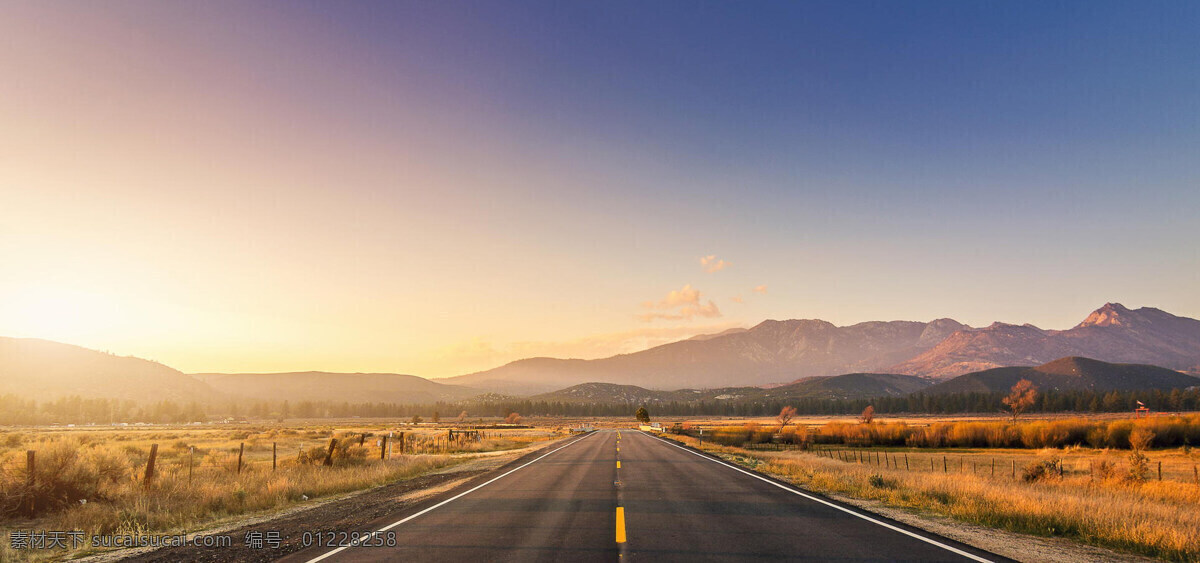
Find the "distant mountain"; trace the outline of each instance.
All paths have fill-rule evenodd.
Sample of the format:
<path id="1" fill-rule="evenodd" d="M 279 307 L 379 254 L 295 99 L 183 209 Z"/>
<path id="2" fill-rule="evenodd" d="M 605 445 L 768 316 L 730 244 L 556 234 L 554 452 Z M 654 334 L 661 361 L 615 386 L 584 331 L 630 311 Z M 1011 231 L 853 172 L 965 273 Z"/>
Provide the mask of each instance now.
<path id="1" fill-rule="evenodd" d="M 949 319 L 940 319 L 929 323 L 905 321 L 869 322 L 843 327 L 819 320 L 766 321 L 750 329 L 672 343 L 639 352 L 595 360 L 536 358 L 521 360 L 487 371 L 439 380 L 446 383 L 458 384 L 513 394 L 517 385 L 548 390 L 586 382 L 605 382 L 664 389 L 725 387 L 732 385 L 760 385 L 810 376 L 822 376 L 878 370 L 905 360 L 933 347 L 949 335 L 970 327 Z"/>
<path id="2" fill-rule="evenodd" d="M 438 401 L 453 401 L 470 398 L 482 394 L 481 390 L 437 383 L 417 376 L 387 373 L 355 373 L 296 372 L 282 373 L 192 374 L 195 378 L 226 394 L 240 398 L 267 401 L 326 401 L 360 403 L 432 403 Z"/>
<path id="3" fill-rule="evenodd" d="M 909 375 L 865 373 L 853 373 L 835 376 L 805 378 L 790 384 L 763 390 L 759 396 L 766 400 L 778 400 L 795 398 L 838 399 L 848 400 L 890 396 L 897 397 L 929 388 L 934 383 L 927 379 Z"/>
<path id="4" fill-rule="evenodd" d="M 0 337 L 0 394 L 13 394 L 40 400 L 49 400 L 73 395 L 85 398 L 105 398 L 147 402 L 169 400 L 185 403 L 193 401 L 204 402 L 219 398 L 220 394 L 207 384 L 162 364 L 134 357 L 122 357 L 77 346 L 44 340 Z"/>
<path id="5" fill-rule="evenodd" d="M 700 390 L 686 389 L 671 391 L 650 390 L 638 386 L 591 382 L 577 385 L 553 392 L 533 396 L 528 400 L 537 401 L 574 403 L 650 405 L 672 402 L 691 403 L 702 401 L 768 402 L 801 399 L 862 399 L 886 396 L 900 396 L 928 388 L 934 382 L 914 376 L 886 374 L 855 373 L 836 376 L 812 377 L 787 385 L 766 389 L 755 387 L 732 387 Z"/>
<path id="6" fill-rule="evenodd" d="M 1114 391 L 1156 389 L 1167 390 L 1200 386 L 1200 378 L 1164 368 L 1150 365 L 1109 363 L 1082 357 L 1066 357 L 1035 367 L 1002 367 L 962 375 L 928 388 L 925 392 L 931 394 L 942 394 L 975 392 L 988 393 L 1009 391 L 1013 385 L 1022 379 L 1028 379 L 1042 390 L 1060 390 Z"/>
<path id="7" fill-rule="evenodd" d="M 959 330 L 935 346 L 911 359 L 892 366 L 887 371 L 945 379 L 966 373 L 1002 366 L 1036 365 L 1067 356 L 1082 356 L 1110 362 L 1152 364 L 1183 371 L 1200 372 L 1200 320 L 1177 316 L 1149 307 L 1131 310 L 1117 303 L 1109 303 L 1092 313 L 1076 327 L 1060 331 L 1040 329 L 1031 325 L 1016 325 L 997 323 L 985 328 Z"/>

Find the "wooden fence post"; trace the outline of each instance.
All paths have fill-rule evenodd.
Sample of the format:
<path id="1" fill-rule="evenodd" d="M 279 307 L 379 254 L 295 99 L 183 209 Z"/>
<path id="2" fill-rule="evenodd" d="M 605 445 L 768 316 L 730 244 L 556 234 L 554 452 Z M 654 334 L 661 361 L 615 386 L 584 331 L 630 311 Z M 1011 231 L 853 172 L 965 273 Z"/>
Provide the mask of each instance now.
<path id="1" fill-rule="evenodd" d="M 240 474 L 242 470 L 244 450 L 244 442 L 239 444 L 240 445 L 237 463 L 237 473 Z"/>
<path id="2" fill-rule="evenodd" d="M 36 466 L 34 449 L 27 451 L 27 474 L 28 486 L 30 494 L 29 499 L 29 512 L 31 517 L 36 516 L 36 494 L 35 489 L 36 481 L 35 472 Z"/>
<path id="3" fill-rule="evenodd" d="M 910 470 L 909 464 L 909 460 L 907 454 L 905 451 L 904 456 L 906 467 L 906 471 L 909 470 Z"/>
<path id="4" fill-rule="evenodd" d="M 994 456 L 991 460 L 991 476 L 994 477 L 995 473 L 995 460 Z"/>
<path id="5" fill-rule="evenodd" d="M 1012 467 L 1012 478 L 1015 479 L 1015 459 L 1013 459 L 1012 461 L 1011 459 Z"/>
<path id="6" fill-rule="evenodd" d="M 189 487 L 192 483 L 193 475 L 194 449 L 194 446 L 189 446 L 189 466 L 188 481 Z"/>
<path id="7" fill-rule="evenodd" d="M 1158 480 L 1162 482 L 1162 462 L 1158 460 L 1157 468 L 1157 472 Z"/>
<path id="8" fill-rule="evenodd" d="M 277 443 L 273 441 L 272 446 L 272 471 L 275 471 L 277 468 Z"/>
<path id="9" fill-rule="evenodd" d="M 385 461 L 386 457 L 388 437 L 387 435 L 382 435 L 380 459 Z"/>
<path id="10" fill-rule="evenodd" d="M 145 471 L 144 482 L 143 484 L 145 488 L 149 488 L 155 475 L 155 464 L 158 448 L 158 444 L 152 444 L 150 450 L 148 461 Z"/>
<path id="11" fill-rule="evenodd" d="M 943 456 L 943 472 L 946 473 L 948 472 L 947 460 L 946 456 Z"/>
<path id="12" fill-rule="evenodd" d="M 331 438 L 331 440 L 327 452 L 326 457 L 323 463 L 324 466 L 332 466 L 333 462 L 333 457 L 334 451 L 336 444 L 336 438 Z"/>
<path id="13" fill-rule="evenodd" d="M 360 435 L 360 440 L 359 445 L 362 446 L 364 445 L 365 441 L 366 434 L 364 433 Z"/>
<path id="14" fill-rule="evenodd" d="M 406 452 L 406 433 L 401 431 L 399 436 L 400 452 L 403 456 Z"/>

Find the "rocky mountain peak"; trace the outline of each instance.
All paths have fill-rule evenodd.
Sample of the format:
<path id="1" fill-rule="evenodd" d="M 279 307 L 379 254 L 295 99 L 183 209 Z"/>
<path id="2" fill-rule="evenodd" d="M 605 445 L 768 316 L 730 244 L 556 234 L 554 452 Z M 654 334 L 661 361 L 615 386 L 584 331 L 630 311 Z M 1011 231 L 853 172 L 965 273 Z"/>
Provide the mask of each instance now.
<path id="1" fill-rule="evenodd" d="M 1136 313 L 1118 303 L 1106 303 L 1105 305 L 1091 313 L 1078 327 L 1096 326 L 1100 327 L 1121 326 L 1128 326 L 1135 321 Z"/>

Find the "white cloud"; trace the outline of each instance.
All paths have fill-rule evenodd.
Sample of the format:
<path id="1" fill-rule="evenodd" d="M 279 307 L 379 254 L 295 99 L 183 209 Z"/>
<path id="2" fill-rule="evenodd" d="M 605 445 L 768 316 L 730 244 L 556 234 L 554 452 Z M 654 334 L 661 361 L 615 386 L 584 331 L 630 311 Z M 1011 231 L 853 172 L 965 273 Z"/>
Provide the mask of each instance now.
<path id="1" fill-rule="evenodd" d="M 705 272 L 710 273 L 714 273 L 724 269 L 732 264 L 722 259 L 718 259 L 715 255 L 709 255 L 700 258 L 700 263 Z"/>
<path id="2" fill-rule="evenodd" d="M 740 296 L 734 296 L 730 298 L 730 300 L 736 303 L 744 303 L 744 299 Z"/>
<path id="3" fill-rule="evenodd" d="M 637 315 L 635 317 L 644 322 L 650 322 L 657 319 L 670 320 L 684 320 L 696 317 L 714 318 L 723 316 L 714 301 L 708 300 L 705 304 L 701 300 L 701 292 L 688 284 L 678 290 L 673 290 L 661 301 L 649 301 L 642 303 L 643 307 L 654 311 Z"/>
<path id="4" fill-rule="evenodd" d="M 759 285 L 753 288 L 754 293 L 765 294 L 767 293 L 767 285 L 763 284 L 764 285 Z"/>

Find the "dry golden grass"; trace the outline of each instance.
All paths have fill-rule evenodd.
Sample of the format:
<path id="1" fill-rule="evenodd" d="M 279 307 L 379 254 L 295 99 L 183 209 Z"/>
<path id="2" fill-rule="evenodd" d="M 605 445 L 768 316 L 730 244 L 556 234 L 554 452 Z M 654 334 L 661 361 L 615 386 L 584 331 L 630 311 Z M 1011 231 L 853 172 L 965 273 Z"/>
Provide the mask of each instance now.
<path id="1" fill-rule="evenodd" d="M 539 429 L 489 430 L 477 440 L 446 441 L 446 429 L 379 426 L 339 429 L 321 426 L 295 428 L 261 427 L 39 431 L 0 433 L 0 530 L 79 530 L 88 535 L 185 533 L 243 515 L 275 511 L 307 499 L 326 497 L 410 478 L 469 459 L 472 453 L 517 449 L 561 434 Z M 71 552 L 12 551 L 7 532 L 0 535 L 0 561 L 32 561 L 60 558 Z M 402 431 L 411 438 L 404 456 L 394 446 L 391 460 L 381 461 L 380 435 Z M 150 445 L 159 444 L 155 475 L 149 486 L 143 481 Z M 36 450 L 35 489 L 28 489 L 25 451 Z M 339 440 L 332 467 L 322 466 L 331 436 Z M 40 510 L 35 520 L 20 513 L 34 493 Z M 240 445 L 245 444 L 241 473 L 237 470 Z M 272 470 L 272 444 L 278 453 L 277 469 Z"/>
<path id="2" fill-rule="evenodd" d="M 1118 453 L 1088 450 L 949 450 L 942 452 L 906 450 L 854 449 L 858 453 L 880 453 L 880 464 L 846 462 L 805 451 L 757 451 L 705 443 L 704 448 L 746 466 L 786 479 L 811 490 L 879 501 L 889 506 L 952 517 L 958 520 L 1033 535 L 1065 537 L 1093 545 L 1118 549 L 1171 560 L 1200 562 L 1200 486 L 1187 479 L 1132 481 L 1125 478 L 1128 451 Z M 1032 462 L 1056 457 L 1065 459 L 1063 478 L 1053 476 L 1028 483 L 1021 479 L 1023 464 L 1017 463 L 1017 478 L 1011 478 L 1012 461 Z M 1115 471 L 1107 478 L 1094 477 L 1087 469 L 1098 459 L 1116 463 Z M 1150 452 L 1151 460 L 1190 455 L 1172 451 Z M 993 476 L 990 469 L 992 456 L 1002 468 Z M 667 435 L 695 446 L 696 439 Z M 904 470 L 903 454 L 908 452 L 910 470 Z M 948 471 L 943 472 L 942 455 L 947 457 Z M 929 461 L 934 460 L 935 470 L 929 471 Z M 895 455 L 884 462 L 881 454 Z"/>

